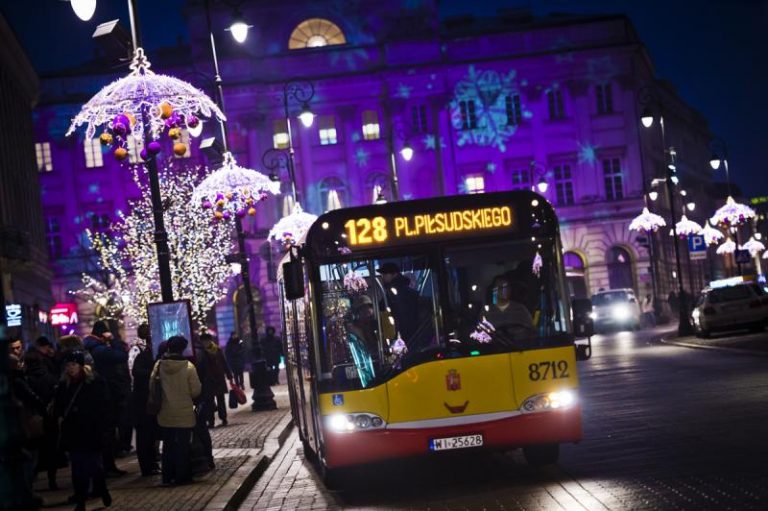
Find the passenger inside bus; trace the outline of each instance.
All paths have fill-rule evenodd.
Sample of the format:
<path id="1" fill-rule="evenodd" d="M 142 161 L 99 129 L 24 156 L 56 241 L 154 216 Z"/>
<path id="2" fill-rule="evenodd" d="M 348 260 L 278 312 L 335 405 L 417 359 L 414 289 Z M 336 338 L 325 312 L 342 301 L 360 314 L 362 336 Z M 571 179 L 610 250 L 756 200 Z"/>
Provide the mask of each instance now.
<path id="1" fill-rule="evenodd" d="M 492 288 L 491 301 L 485 314 L 485 318 L 501 336 L 505 336 L 515 341 L 525 340 L 534 337 L 535 333 L 532 318 L 529 310 L 519 299 L 525 288 L 521 282 L 512 281 L 509 277 L 501 275 L 494 278 Z"/>
<path id="2" fill-rule="evenodd" d="M 364 294 L 354 298 L 351 315 L 346 325 L 347 336 L 349 349 L 356 367 L 361 384 L 365 387 L 375 377 L 374 360 L 378 355 L 378 346 L 374 308 L 371 298 Z"/>
<path id="3" fill-rule="evenodd" d="M 418 350 L 416 335 L 419 325 L 419 292 L 411 287 L 411 282 L 408 278 L 401 274 L 399 266 L 391 262 L 386 262 L 376 270 L 381 276 L 382 285 L 385 290 L 385 300 L 380 305 L 380 309 L 384 311 L 390 310 L 395 323 L 395 328 L 408 347 L 409 351 L 414 351 Z"/>

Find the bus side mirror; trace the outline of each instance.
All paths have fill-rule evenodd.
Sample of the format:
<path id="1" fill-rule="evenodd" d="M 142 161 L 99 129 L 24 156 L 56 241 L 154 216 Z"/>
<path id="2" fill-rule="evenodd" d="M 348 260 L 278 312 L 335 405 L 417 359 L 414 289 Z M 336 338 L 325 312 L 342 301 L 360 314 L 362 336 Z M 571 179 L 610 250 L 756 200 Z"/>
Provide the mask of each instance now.
<path id="1" fill-rule="evenodd" d="M 303 267 L 300 259 L 292 259 L 290 261 L 283 264 L 283 274 L 284 290 L 286 299 L 292 300 L 304 297 L 304 282 Z"/>
<path id="2" fill-rule="evenodd" d="M 591 357 L 592 353 L 591 340 L 586 344 L 576 344 L 576 361 L 583 361 L 587 360 Z"/>

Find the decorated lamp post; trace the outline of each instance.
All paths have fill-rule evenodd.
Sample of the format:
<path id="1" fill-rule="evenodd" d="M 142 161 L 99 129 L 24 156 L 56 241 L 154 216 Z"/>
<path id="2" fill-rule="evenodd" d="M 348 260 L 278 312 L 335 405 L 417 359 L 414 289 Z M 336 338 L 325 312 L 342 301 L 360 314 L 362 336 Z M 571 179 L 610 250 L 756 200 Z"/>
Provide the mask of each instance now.
<path id="1" fill-rule="evenodd" d="M 252 344 L 254 352 L 253 382 L 254 386 L 252 410 L 256 411 L 276 408 L 274 397 L 267 380 L 266 362 L 263 357 L 263 351 L 257 331 L 257 323 L 254 307 L 249 265 L 245 244 L 245 234 L 241 220 L 247 215 L 254 216 L 256 212 L 255 205 L 269 195 L 279 193 L 279 185 L 257 171 L 239 166 L 229 149 L 226 119 L 223 115 L 219 121 L 224 152 L 222 166 L 202 182 L 195 190 L 195 197 L 204 208 L 212 210 L 214 218 L 221 221 L 234 219 L 243 286 L 246 297 L 248 318 Z M 224 111 L 223 81 L 220 75 L 215 41 L 210 12 L 210 0 L 206 0 L 205 5 L 207 25 L 209 31 L 217 94 L 217 104 Z"/>
<path id="2" fill-rule="evenodd" d="M 173 77 L 154 73 L 141 47 L 136 10 L 136 0 L 128 0 L 134 54 L 130 74 L 106 86 L 85 104 L 73 120 L 66 135 L 71 135 L 78 126 L 86 125 L 86 138 L 93 138 L 99 126 L 105 127 L 99 138 L 104 145 L 112 146 L 114 157 L 121 161 L 128 157 L 128 140 L 131 135 L 137 140 L 143 140 L 144 148 L 141 153 L 149 178 L 161 292 L 163 302 L 173 301 L 168 235 L 164 225 L 162 201 L 158 175 L 157 156 L 163 148 L 159 140 L 164 134 L 173 139 L 179 139 L 183 127 L 194 128 L 200 121 L 200 116 L 224 119 L 224 115 L 208 96 L 188 83 Z M 173 145 L 174 154 L 185 154 L 187 147 L 177 140 Z"/>
<path id="3" fill-rule="evenodd" d="M 717 210 L 710 220 L 713 225 L 720 226 L 725 229 L 735 237 L 735 242 L 733 242 L 733 250 L 731 250 L 731 245 L 721 251 L 722 245 L 717 252 L 719 254 L 734 254 L 739 244 L 739 226 L 754 219 L 756 215 L 755 211 L 751 208 L 737 202 L 729 195 L 725 204 Z M 737 260 L 735 260 L 740 276 L 742 272 L 741 263 Z"/>
<path id="4" fill-rule="evenodd" d="M 678 244 L 678 237 L 674 220 L 677 216 L 676 212 L 674 192 L 678 179 L 676 172 L 676 153 L 673 147 L 668 149 L 666 142 L 665 121 L 663 113 L 663 106 L 661 102 L 647 86 L 639 91 L 639 100 L 645 107 L 641 115 L 641 123 L 646 128 L 650 128 L 657 116 L 660 128 L 662 145 L 664 149 L 665 175 L 665 182 L 668 194 L 668 198 L 672 221 L 672 235 L 674 239 L 673 244 L 676 263 L 676 273 L 678 286 L 679 306 L 679 315 L 678 334 L 682 336 L 693 334 L 693 328 L 689 319 L 687 294 L 684 288 L 681 267 L 680 250 Z"/>

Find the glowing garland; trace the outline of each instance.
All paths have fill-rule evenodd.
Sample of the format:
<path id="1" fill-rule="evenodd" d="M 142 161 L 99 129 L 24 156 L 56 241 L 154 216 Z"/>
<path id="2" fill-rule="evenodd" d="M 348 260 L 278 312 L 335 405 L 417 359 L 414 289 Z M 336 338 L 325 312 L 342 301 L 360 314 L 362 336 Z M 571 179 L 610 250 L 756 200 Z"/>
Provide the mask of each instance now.
<path id="1" fill-rule="evenodd" d="M 756 256 L 761 252 L 765 251 L 765 245 L 761 242 L 752 237 L 747 242 L 743 244 L 740 248 L 749 252 L 752 257 Z"/>
<path id="2" fill-rule="evenodd" d="M 716 252 L 718 255 L 733 254 L 736 250 L 736 244 L 728 237 L 725 242 L 724 242 L 717 248 Z"/>
<path id="3" fill-rule="evenodd" d="M 641 214 L 632 220 L 629 226 L 629 230 L 634 230 L 647 233 L 656 231 L 661 227 L 666 225 L 665 220 L 660 216 L 650 212 L 646 206 Z"/>
<path id="4" fill-rule="evenodd" d="M 293 207 L 291 214 L 284 217 L 275 224 L 269 232 L 268 239 L 281 242 L 286 249 L 301 242 L 312 224 L 317 220 L 317 216 L 304 212 L 298 201 Z"/>
<path id="5" fill-rule="evenodd" d="M 688 219 L 687 219 L 686 215 L 682 215 L 681 220 L 675 224 L 675 230 L 677 234 L 680 238 L 685 238 L 689 236 L 698 234 L 702 231 L 702 227 L 697 223 Z"/>
<path id="6" fill-rule="evenodd" d="M 700 234 L 704 236 L 705 242 L 708 245 L 718 244 L 717 243 L 725 237 L 719 230 L 712 228 L 707 222 L 705 225 L 700 233 Z"/>

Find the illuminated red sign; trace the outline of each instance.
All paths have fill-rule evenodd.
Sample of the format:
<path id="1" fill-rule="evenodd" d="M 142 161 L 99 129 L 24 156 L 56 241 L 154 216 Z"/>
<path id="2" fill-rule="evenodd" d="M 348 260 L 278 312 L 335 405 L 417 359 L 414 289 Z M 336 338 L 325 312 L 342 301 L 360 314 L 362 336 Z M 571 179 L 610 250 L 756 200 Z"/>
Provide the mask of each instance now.
<path id="1" fill-rule="evenodd" d="M 77 305 L 72 303 L 58 303 L 51 309 L 50 314 L 51 324 L 54 326 L 69 325 L 78 323 Z"/>

